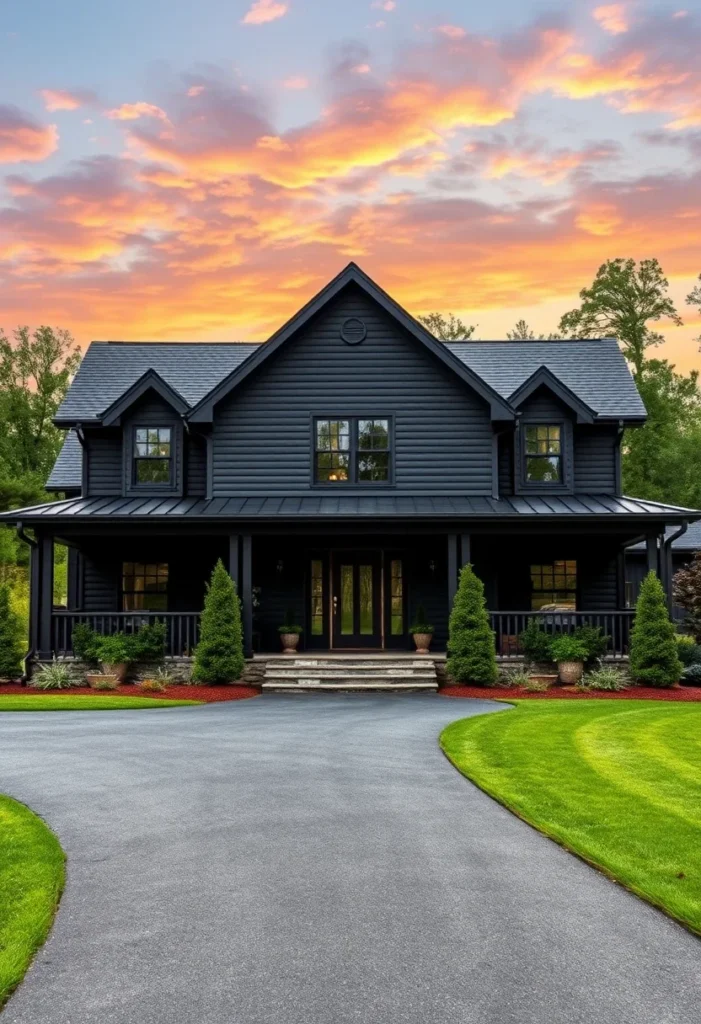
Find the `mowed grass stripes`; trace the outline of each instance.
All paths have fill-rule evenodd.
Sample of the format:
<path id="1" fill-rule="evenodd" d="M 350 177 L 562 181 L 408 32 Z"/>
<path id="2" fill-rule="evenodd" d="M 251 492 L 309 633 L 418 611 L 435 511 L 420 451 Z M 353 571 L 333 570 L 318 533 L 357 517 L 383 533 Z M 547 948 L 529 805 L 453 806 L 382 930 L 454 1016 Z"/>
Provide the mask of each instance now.
<path id="1" fill-rule="evenodd" d="M 64 855 L 57 838 L 41 819 L 24 805 L 6 796 L 0 795 L 0 1008 L 21 980 L 35 952 L 44 941 L 51 925 L 64 884 Z"/>
<path id="2" fill-rule="evenodd" d="M 650 701 L 554 701 L 514 701 L 516 709 L 457 721 L 443 730 L 440 746 L 464 775 L 531 824 L 701 934 L 701 705 Z"/>

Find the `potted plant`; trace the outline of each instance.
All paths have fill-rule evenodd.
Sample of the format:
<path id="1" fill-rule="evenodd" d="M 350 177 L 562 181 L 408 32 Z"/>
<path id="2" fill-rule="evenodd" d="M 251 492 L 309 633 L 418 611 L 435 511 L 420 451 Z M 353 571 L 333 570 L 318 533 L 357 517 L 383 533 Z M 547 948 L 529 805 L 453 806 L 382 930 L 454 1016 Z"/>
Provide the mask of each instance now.
<path id="1" fill-rule="evenodd" d="M 434 630 L 433 625 L 427 623 L 427 617 L 423 606 L 420 604 L 416 610 L 416 615 L 414 623 L 410 627 L 410 632 L 415 643 L 417 653 L 422 654 L 428 654 Z"/>
<path id="2" fill-rule="evenodd" d="M 284 623 L 278 627 L 284 654 L 295 654 L 299 643 L 299 638 L 303 630 L 301 626 L 295 623 L 295 617 L 293 609 L 286 609 Z"/>
<path id="3" fill-rule="evenodd" d="M 97 654 L 104 674 L 115 676 L 119 683 L 123 683 L 126 677 L 132 652 L 130 647 L 129 638 L 122 633 L 99 637 L 97 644 Z"/>
<path id="4" fill-rule="evenodd" d="M 565 684 L 572 685 L 579 683 L 583 676 L 584 664 L 588 654 L 587 647 L 583 641 L 568 634 L 563 634 L 552 639 L 550 646 L 550 653 L 553 660 L 557 663 L 560 680 Z"/>

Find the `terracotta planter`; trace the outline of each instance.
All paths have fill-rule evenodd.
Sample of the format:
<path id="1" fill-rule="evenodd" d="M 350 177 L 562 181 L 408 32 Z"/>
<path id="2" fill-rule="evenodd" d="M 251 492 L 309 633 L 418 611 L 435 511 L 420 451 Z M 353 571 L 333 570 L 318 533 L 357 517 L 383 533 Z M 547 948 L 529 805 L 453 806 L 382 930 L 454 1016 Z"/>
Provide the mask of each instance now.
<path id="1" fill-rule="evenodd" d="M 88 686 L 92 688 L 104 680 L 112 680 L 117 686 L 119 683 L 117 676 L 111 673 L 90 673 L 86 675 L 86 679 Z"/>
<path id="2" fill-rule="evenodd" d="M 128 663 L 116 663 L 114 664 L 102 663 L 103 674 L 115 676 L 120 684 L 124 683 L 127 675 L 128 667 Z"/>
<path id="3" fill-rule="evenodd" d="M 557 683 L 558 679 L 557 674 L 533 672 L 529 673 L 529 680 L 536 683 L 542 683 L 549 687 Z"/>
<path id="4" fill-rule="evenodd" d="M 558 663 L 558 669 L 559 677 L 563 684 L 568 685 L 576 685 L 581 681 L 584 669 L 584 663 L 580 661 L 563 661 Z"/>
<path id="5" fill-rule="evenodd" d="M 432 638 L 433 633 L 415 633 L 412 634 L 416 647 L 416 653 L 421 654 L 428 654 Z"/>
<path id="6" fill-rule="evenodd" d="M 280 636 L 284 654 L 295 654 L 299 643 L 299 634 L 295 633 L 281 633 Z"/>

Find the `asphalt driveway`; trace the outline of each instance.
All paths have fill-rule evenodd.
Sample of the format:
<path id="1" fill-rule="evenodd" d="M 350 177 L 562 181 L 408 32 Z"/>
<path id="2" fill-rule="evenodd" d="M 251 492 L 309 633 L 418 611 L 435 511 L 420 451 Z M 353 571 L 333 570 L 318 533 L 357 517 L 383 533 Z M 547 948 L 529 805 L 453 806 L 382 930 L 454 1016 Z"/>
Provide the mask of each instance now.
<path id="1" fill-rule="evenodd" d="M 26 802 L 54 826 L 68 855 L 68 883 L 52 935 L 2 1016 L 3 1024 L 213 1024 L 508 1024 L 698 1024 L 701 1001 L 701 942 L 525 825 L 465 781 L 440 754 L 436 739 L 442 726 L 459 717 L 496 709 L 498 705 L 419 695 L 267 695 L 253 701 L 146 712 L 0 714 L 0 789 Z"/>

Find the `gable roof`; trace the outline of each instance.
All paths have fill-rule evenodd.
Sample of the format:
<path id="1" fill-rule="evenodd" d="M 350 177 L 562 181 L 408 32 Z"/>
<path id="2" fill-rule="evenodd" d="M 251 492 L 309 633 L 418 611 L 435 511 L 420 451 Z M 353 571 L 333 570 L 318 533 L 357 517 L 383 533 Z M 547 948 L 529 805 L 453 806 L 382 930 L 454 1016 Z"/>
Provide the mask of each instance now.
<path id="1" fill-rule="evenodd" d="M 596 414 L 588 405 L 579 398 L 551 372 L 547 366 L 542 365 L 518 388 L 511 395 L 509 400 L 512 405 L 517 408 L 542 387 L 547 388 L 576 414 L 577 422 L 584 423 L 593 423 Z"/>
<path id="2" fill-rule="evenodd" d="M 118 422 L 121 415 L 139 399 L 149 391 L 154 391 L 170 405 L 177 413 L 184 414 L 190 406 L 179 393 L 172 387 L 153 369 L 149 369 L 141 377 L 104 411 L 101 417 L 102 425 L 109 426 Z"/>
<path id="3" fill-rule="evenodd" d="M 236 367 L 260 347 L 257 343 L 145 342 L 108 342 L 92 342 L 85 354 L 67 395 L 54 418 L 57 425 L 70 426 L 78 422 L 99 422 L 106 408 L 116 402 L 151 369 L 192 407 Z"/>
<path id="4" fill-rule="evenodd" d="M 643 421 L 646 417 L 646 411 L 630 371 L 615 338 L 598 339 L 512 342 L 508 341 L 449 342 L 445 343 L 456 356 L 484 379 L 503 397 L 508 398 L 542 367 L 546 368 L 581 401 L 597 413 L 597 419 L 623 419 L 629 421 Z"/>
<path id="5" fill-rule="evenodd" d="M 194 422 L 212 420 L 214 405 L 228 394 L 291 338 L 294 334 L 347 286 L 354 284 L 378 304 L 441 362 L 448 367 L 489 403 L 493 419 L 513 420 L 514 412 L 507 400 L 479 375 L 440 342 L 355 264 L 351 262 L 273 335 L 247 362 L 234 370 L 197 404 L 189 416 Z"/>

